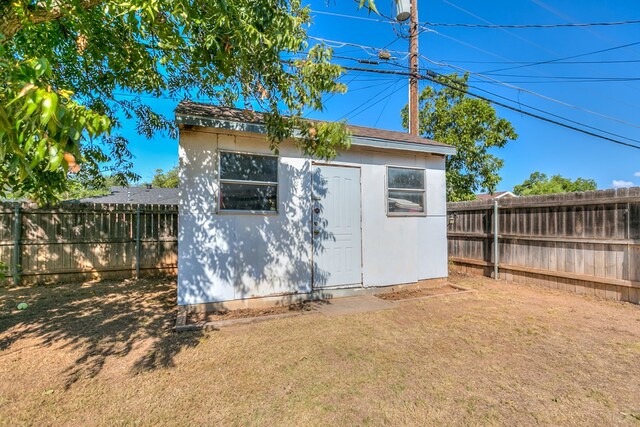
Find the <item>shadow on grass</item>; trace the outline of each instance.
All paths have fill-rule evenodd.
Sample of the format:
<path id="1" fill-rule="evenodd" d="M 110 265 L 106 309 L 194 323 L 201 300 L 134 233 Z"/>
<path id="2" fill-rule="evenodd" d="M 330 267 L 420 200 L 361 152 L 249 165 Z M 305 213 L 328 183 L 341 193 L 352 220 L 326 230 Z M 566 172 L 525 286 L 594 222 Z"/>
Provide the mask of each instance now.
<path id="1" fill-rule="evenodd" d="M 6 351 L 14 344 L 18 347 L 20 339 L 35 338 L 40 346 L 68 349 L 79 354 L 74 364 L 65 370 L 65 387 L 69 387 L 81 378 L 92 378 L 101 371 L 108 357 L 132 357 L 134 361 L 132 374 L 173 366 L 175 356 L 184 349 L 197 346 L 203 333 L 199 331 L 176 333 L 172 330 L 176 318 L 175 279 L 154 278 L 137 281 L 98 282 L 0 289 L 0 352 Z M 16 308 L 21 301 L 30 304 L 26 310 L 21 311 Z"/>

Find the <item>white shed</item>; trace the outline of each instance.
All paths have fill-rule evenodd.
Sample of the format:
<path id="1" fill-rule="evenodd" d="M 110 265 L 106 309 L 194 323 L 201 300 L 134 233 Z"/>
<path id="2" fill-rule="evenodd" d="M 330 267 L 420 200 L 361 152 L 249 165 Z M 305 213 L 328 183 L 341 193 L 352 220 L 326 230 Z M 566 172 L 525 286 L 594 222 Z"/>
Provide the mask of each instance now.
<path id="1" fill-rule="evenodd" d="M 241 110 L 183 101 L 176 109 L 176 119 L 180 129 L 179 153 L 181 186 L 179 212 L 178 305 L 192 306 L 213 303 L 237 307 L 251 302 L 276 304 L 320 294 L 344 294 L 355 288 L 381 287 L 447 277 L 447 238 L 445 157 L 456 153 L 452 146 L 398 132 L 349 125 L 352 136 L 351 147 L 331 162 L 305 157 L 291 141 L 282 143 L 277 157 L 270 151 L 261 115 Z"/>

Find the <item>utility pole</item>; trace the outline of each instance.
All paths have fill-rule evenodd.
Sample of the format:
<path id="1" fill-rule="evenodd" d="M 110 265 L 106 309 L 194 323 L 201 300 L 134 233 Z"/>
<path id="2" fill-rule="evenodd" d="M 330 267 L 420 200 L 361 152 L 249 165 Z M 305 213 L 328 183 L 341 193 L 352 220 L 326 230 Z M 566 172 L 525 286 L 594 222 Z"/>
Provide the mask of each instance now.
<path id="1" fill-rule="evenodd" d="M 417 0 L 410 0 L 410 44 L 409 48 L 410 56 L 410 61 L 409 66 L 410 72 L 408 113 L 409 111 L 409 134 L 418 136 L 419 132 L 419 95 L 418 78 L 419 74 L 418 61 L 418 17 Z"/>

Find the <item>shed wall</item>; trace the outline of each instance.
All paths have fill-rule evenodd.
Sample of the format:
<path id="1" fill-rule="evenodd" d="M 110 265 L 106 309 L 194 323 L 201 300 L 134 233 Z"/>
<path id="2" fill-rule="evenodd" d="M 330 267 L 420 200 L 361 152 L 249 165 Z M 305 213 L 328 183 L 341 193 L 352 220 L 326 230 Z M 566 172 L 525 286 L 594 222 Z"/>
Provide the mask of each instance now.
<path id="1" fill-rule="evenodd" d="M 185 305 L 311 291 L 311 159 L 303 158 L 294 144 L 282 144 L 279 157 L 279 211 L 277 215 L 218 214 L 216 210 L 218 189 L 217 178 L 217 153 L 218 149 L 270 154 L 263 135 L 232 132 L 218 133 L 215 128 L 195 131 L 182 130 L 180 140 L 181 195 L 180 199 L 178 277 L 178 304 Z M 351 149 L 330 163 L 361 167 L 363 272 L 363 286 L 381 286 L 413 282 L 423 279 L 447 277 L 445 164 L 442 156 Z M 426 217 L 387 217 L 385 190 L 386 165 L 426 167 L 427 213 Z"/>

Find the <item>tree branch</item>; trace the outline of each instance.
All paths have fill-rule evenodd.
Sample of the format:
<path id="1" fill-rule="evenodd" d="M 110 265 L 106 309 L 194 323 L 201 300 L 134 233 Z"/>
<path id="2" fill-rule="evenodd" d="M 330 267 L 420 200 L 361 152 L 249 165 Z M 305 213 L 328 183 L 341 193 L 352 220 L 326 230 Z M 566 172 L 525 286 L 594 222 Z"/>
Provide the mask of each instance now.
<path id="1" fill-rule="evenodd" d="M 0 2 L 0 32 L 5 38 L 3 42 L 10 40 L 23 28 L 24 22 L 17 13 L 16 9 L 11 0 L 4 0 Z M 33 24 L 40 24 L 57 20 L 63 17 L 69 10 L 61 6 L 65 2 L 57 1 L 53 1 L 50 9 L 42 8 L 42 2 L 28 8 L 26 20 Z M 104 0 L 82 0 L 77 7 L 86 10 L 101 4 Z"/>

